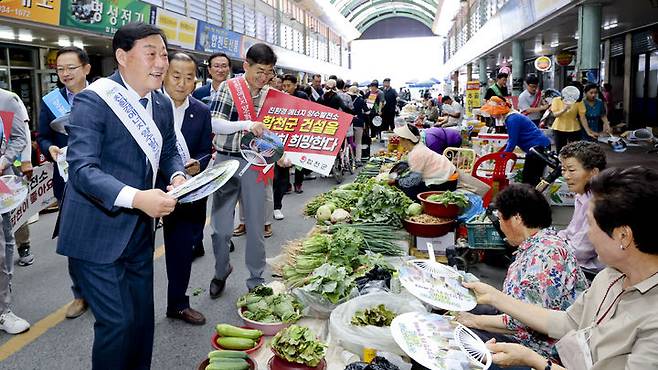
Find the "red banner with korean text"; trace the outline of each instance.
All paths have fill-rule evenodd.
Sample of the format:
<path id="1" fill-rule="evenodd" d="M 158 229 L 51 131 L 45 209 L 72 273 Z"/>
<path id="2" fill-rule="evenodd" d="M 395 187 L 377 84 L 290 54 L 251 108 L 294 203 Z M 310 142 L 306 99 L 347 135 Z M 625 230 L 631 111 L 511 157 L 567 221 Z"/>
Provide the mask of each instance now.
<path id="1" fill-rule="evenodd" d="M 270 89 L 259 115 L 258 119 L 271 131 L 278 135 L 283 140 L 285 155 L 294 164 L 311 170 L 323 175 L 328 176 L 348 130 L 353 119 L 352 115 L 306 100 L 289 95 L 274 89 Z"/>

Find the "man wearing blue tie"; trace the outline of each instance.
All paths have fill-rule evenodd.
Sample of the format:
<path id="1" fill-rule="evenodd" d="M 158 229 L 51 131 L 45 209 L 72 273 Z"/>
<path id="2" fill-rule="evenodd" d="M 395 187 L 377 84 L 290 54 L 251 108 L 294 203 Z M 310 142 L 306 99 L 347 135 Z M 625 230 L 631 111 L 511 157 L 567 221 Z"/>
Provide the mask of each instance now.
<path id="1" fill-rule="evenodd" d="M 194 176 L 207 167 L 212 149 L 212 135 L 210 110 L 207 105 L 190 96 L 195 85 L 197 65 L 195 61 L 187 54 L 180 52 L 170 55 L 168 70 L 164 80 L 164 93 L 169 96 L 173 107 L 174 127 L 178 144 L 178 151 L 184 163 L 188 175 Z M 206 321 L 204 315 L 190 307 L 189 298 L 186 294 L 189 282 L 193 257 L 193 249 L 199 235 L 203 236 L 206 214 L 205 207 L 207 197 L 187 204 L 178 204 L 174 213 L 164 217 L 163 226 L 166 265 L 168 281 L 167 300 L 167 317 L 178 319 L 193 325 L 203 325 Z M 159 187 L 165 188 L 167 182 L 163 176 L 159 176 Z"/>
<path id="2" fill-rule="evenodd" d="M 68 257 L 86 300 L 95 318 L 91 369 L 149 369 L 152 355 L 154 326 L 153 285 L 154 218 L 169 215 L 174 209 L 177 201 L 159 189 L 154 189 L 155 177 L 160 170 L 174 188 L 185 182 L 183 163 L 177 150 L 171 103 L 167 97 L 155 90 L 160 89 L 168 66 L 167 44 L 164 32 L 154 26 L 142 23 L 131 23 L 123 26 L 115 33 L 112 43 L 119 70 L 111 76 L 95 81 L 75 97 L 67 130 L 69 135 L 67 158 L 69 166 L 69 175 L 60 212 L 59 238 L 57 252 Z"/>

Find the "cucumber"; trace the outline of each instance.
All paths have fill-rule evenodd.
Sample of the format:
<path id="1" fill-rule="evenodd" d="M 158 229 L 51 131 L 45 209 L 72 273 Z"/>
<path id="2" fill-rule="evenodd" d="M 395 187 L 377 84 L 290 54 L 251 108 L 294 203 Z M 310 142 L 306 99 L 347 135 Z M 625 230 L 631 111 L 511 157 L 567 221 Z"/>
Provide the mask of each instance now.
<path id="1" fill-rule="evenodd" d="M 216 351 L 212 351 L 208 354 L 208 358 L 211 360 L 214 358 L 228 358 L 247 359 L 248 355 L 244 352 L 240 351 L 226 350 L 214 350 Z"/>
<path id="2" fill-rule="evenodd" d="M 250 367 L 249 363 L 243 359 L 231 358 L 217 358 L 210 361 L 210 365 L 215 365 L 224 366 L 228 365 L 232 366 L 232 369 L 242 369 L 246 370 Z"/>
<path id="3" fill-rule="evenodd" d="M 249 349 L 254 348 L 255 342 L 249 338 L 231 337 L 221 337 L 217 339 L 217 342 L 222 348 L 232 350 L 245 350 Z"/>
<path id="4" fill-rule="evenodd" d="M 249 364 L 245 363 L 243 364 L 227 362 L 223 363 L 215 362 L 216 363 L 211 363 L 207 366 L 206 366 L 205 370 L 245 370 L 249 369 Z"/>
<path id="5" fill-rule="evenodd" d="M 257 340 L 264 334 L 259 330 L 245 329 L 226 324 L 219 324 L 216 326 L 216 330 L 219 335 L 223 337 L 230 337 L 247 338 L 253 340 Z"/>

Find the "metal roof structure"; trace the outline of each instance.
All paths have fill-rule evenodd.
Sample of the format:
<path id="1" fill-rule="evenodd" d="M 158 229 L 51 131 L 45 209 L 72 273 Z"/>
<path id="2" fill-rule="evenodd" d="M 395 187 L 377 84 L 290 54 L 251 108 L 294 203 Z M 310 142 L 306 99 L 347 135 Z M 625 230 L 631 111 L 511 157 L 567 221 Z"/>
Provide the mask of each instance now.
<path id="1" fill-rule="evenodd" d="M 342 15 L 356 27 L 359 32 L 363 32 L 372 25 L 384 19 L 395 17 L 407 17 L 418 21 L 430 28 L 432 28 L 439 4 L 441 0 L 329 0 Z"/>

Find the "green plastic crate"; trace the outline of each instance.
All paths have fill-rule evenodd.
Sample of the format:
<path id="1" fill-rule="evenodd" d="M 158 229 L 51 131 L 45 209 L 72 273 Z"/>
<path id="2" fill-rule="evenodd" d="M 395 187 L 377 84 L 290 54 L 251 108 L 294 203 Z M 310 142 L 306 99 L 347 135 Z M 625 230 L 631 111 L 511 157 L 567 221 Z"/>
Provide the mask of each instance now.
<path id="1" fill-rule="evenodd" d="M 497 231 L 494 226 L 490 223 L 472 221 L 468 220 L 466 224 L 468 241 L 469 247 L 473 249 L 506 249 L 506 244 Z"/>

